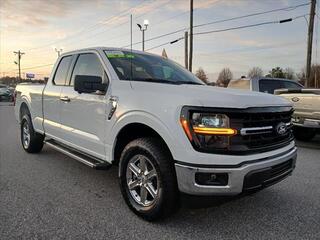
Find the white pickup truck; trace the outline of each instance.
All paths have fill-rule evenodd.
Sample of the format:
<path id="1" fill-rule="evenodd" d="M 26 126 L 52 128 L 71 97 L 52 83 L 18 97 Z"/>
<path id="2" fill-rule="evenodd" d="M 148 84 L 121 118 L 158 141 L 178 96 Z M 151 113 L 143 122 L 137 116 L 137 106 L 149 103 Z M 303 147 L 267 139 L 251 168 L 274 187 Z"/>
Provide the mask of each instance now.
<path id="1" fill-rule="evenodd" d="M 262 93 L 212 87 L 207 86 L 192 74 L 179 65 L 170 60 L 148 53 L 111 48 L 93 48 L 66 53 L 60 56 L 46 85 L 18 85 L 16 89 L 15 115 L 21 126 L 21 140 L 23 148 L 30 153 L 40 152 L 44 143 L 87 165 L 99 169 L 107 169 L 113 165 L 119 165 L 119 177 L 122 194 L 129 207 L 138 215 L 147 220 L 155 220 L 169 215 L 177 208 L 179 201 L 179 192 L 196 195 L 236 195 L 246 191 L 254 191 L 278 182 L 291 174 L 295 166 L 296 156 L 296 149 L 291 129 L 292 106 L 288 101 L 280 97 Z"/>

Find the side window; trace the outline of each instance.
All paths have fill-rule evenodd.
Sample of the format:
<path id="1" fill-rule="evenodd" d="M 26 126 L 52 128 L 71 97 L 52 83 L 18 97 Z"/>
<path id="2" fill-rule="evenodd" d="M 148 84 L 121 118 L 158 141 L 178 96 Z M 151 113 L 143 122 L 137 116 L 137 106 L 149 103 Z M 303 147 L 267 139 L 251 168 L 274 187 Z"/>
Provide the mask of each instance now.
<path id="1" fill-rule="evenodd" d="M 274 90 L 283 88 L 283 86 L 281 82 L 277 80 L 260 80 L 259 82 L 259 86 L 260 92 L 271 93 L 269 94 L 274 94 Z"/>
<path id="2" fill-rule="evenodd" d="M 302 87 L 298 84 L 294 82 L 284 81 L 283 84 L 283 88 L 290 89 L 302 89 Z"/>
<path id="3" fill-rule="evenodd" d="M 62 58 L 55 73 L 54 80 L 53 78 L 53 83 L 56 85 L 65 85 L 66 80 L 69 68 L 72 58 L 72 56 L 67 56 Z"/>
<path id="4" fill-rule="evenodd" d="M 87 53 L 89 54 L 83 54 L 79 55 L 72 74 L 70 85 L 73 86 L 74 84 L 74 80 L 76 75 L 80 75 L 97 76 L 104 78 L 106 77 L 103 67 L 99 59 L 96 55 L 92 53 Z"/>

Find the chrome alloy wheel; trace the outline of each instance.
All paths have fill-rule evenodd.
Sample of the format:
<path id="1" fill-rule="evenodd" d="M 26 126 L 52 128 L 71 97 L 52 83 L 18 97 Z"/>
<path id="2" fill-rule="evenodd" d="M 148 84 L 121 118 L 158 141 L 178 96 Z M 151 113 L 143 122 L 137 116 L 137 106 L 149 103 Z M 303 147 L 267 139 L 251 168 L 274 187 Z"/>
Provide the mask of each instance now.
<path id="1" fill-rule="evenodd" d="M 133 198 L 138 204 L 142 206 L 147 207 L 153 204 L 157 198 L 159 194 L 159 178 L 157 174 L 156 170 L 154 166 L 148 158 L 142 155 L 137 155 L 130 159 L 127 165 L 126 174 L 127 185 L 130 193 Z"/>
<path id="2" fill-rule="evenodd" d="M 29 146 L 31 137 L 30 133 L 30 129 L 27 121 L 26 120 L 23 124 L 22 133 L 23 146 L 27 149 Z"/>

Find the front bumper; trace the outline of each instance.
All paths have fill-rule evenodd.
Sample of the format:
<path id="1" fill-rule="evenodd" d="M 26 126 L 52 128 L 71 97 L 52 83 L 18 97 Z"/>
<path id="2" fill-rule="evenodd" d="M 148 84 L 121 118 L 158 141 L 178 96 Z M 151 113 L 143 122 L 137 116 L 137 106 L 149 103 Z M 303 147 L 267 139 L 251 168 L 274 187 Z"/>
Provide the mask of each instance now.
<path id="1" fill-rule="evenodd" d="M 292 119 L 294 120 L 292 121 L 294 126 L 296 126 L 308 128 L 313 128 L 320 129 L 320 121 L 319 119 L 315 119 L 300 117 L 296 117 Z"/>
<path id="2" fill-rule="evenodd" d="M 239 194 L 245 190 L 250 190 L 271 185 L 281 180 L 290 175 L 293 170 L 294 169 L 297 155 L 297 148 L 293 146 L 293 148 L 283 153 L 263 159 L 251 161 L 235 166 L 220 166 L 218 165 L 210 167 L 194 166 L 185 165 L 177 162 L 175 165 L 179 190 L 182 192 L 194 195 L 235 195 Z M 228 174 L 228 180 L 226 184 L 222 186 L 204 185 L 198 184 L 196 181 L 196 173 Z M 269 174 L 273 167 L 281 166 L 287 162 L 291 165 L 284 170 Z"/>

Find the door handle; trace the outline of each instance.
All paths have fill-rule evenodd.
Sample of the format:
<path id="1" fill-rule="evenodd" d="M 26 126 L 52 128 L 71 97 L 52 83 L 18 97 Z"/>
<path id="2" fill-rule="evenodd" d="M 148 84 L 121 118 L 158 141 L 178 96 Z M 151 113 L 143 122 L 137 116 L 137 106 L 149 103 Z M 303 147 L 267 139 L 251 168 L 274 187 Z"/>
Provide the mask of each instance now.
<path id="1" fill-rule="evenodd" d="M 60 100 L 66 102 L 70 102 L 71 101 L 69 97 L 67 96 L 63 96 L 65 97 L 60 97 Z"/>

